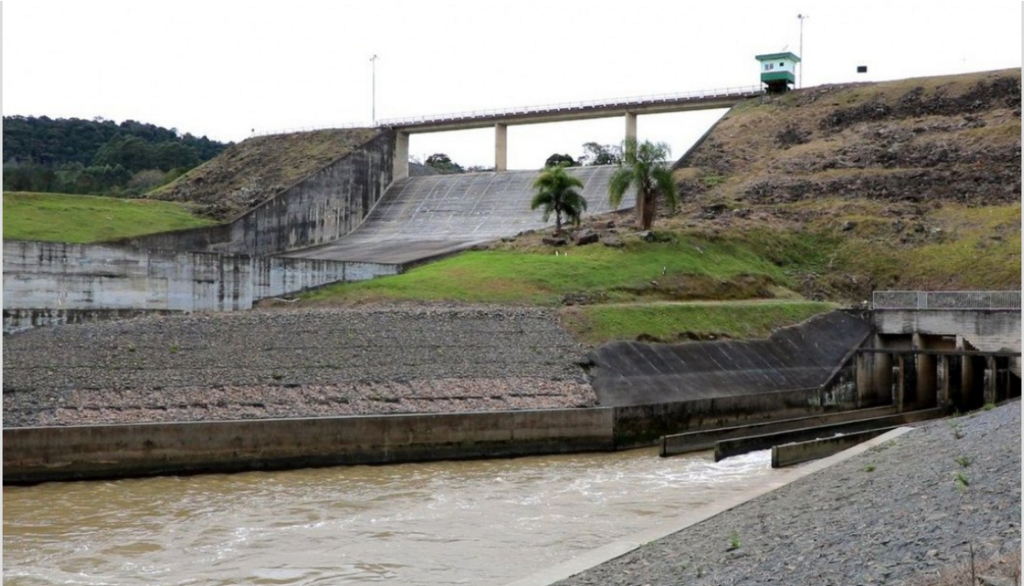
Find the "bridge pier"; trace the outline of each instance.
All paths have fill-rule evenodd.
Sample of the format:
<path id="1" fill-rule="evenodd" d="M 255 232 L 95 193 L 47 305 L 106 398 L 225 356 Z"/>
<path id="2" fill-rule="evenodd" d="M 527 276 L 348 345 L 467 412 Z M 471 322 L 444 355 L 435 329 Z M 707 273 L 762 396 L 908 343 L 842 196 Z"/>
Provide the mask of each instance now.
<path id="1" fill-rule="evenodd" d="M 409 133 L 399 130 L 395 132 L 395 146 L 393 160 L 393 167 L 392 182 L 409 177 L 409 147 L 410 137 Z"/>
<path id="2" fill-rule="evenodd" d="M 892 391 L 893 374 L 892 361 L 892 355 L 885 353 L 862 353 L 857 356 L 856 375 L 857 386 L 858 408 L 866 408 L 891 404 L 893 400 Z"/>
<path id="3" fill-rule="evenodd" d="M 637 114 L 634 112 L 627 112 L 625 114 L 625 136 L 626 140 L 637 140 Z"/>
<path id="4" fill-rule="evenodd" d="M 494 125 L 495 131 L 495 171 L 507 171 L 507 124 L 497 123 Z"/>
<path id="5" fill-rule="evenodd" d="M 938 386 L 936 357 L 934 355 L 916 354 L 914 358 L 916 372 L 915 373 L 916 387 L 912 409 L 919 409 L 935 407 L 937 402 L 937 390 Z M 920 334 L 914 333 L 913 338 L 913 347 L 917 349 L 925 349 L 930 346 Z"/>

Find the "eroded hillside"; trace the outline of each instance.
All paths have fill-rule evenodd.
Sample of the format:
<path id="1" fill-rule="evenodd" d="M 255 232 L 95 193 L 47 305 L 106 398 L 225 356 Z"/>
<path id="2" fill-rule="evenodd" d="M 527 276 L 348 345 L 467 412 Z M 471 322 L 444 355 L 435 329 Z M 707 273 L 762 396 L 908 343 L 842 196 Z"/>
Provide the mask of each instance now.
<path id="1" fill-rule="evenodd" d="M 330 129 L 250 138 L 225 150 L 220 156 L 196 168 L 169 185 L 160 188 L 146 196 L 155 199 L 196 203 L 199 214 L 219 220 L 230 220 L 283 191 L 297 182 L 342 157 L 374 137 L 379 130 L 361 128 L 357 129 Z"/>
<path id="2" fill-rule="evenodd" d="M 676 173 L 686 206 L 662 225 L 715 237 L 762 239 L 765 252 L 794 271 L 800 293 L 820 298 L 859 299 L 880 288 L 973 288 L 1018 289 L 1021 275 L 1021 71 L 1009 70 L 966 75 L 811 88 L 768 100 L 753 100 L 735 107 Z"/>

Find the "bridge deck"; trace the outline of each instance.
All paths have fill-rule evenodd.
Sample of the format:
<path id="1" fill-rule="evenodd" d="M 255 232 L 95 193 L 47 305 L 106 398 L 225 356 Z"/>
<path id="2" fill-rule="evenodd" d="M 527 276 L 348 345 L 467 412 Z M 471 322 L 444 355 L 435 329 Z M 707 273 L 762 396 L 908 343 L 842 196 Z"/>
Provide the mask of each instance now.
<path id="1" fill-rule="evenodd" d="M 762 95 L 762 89 L 757 85 L 683 93 L 595 101 L 563 103 L 550 105 L 476 111 L 384 120 L 379 121 L 377 125 L 392 127 L 411 133 L 434 132 L 490 127 L 496 124 L 525 124 L 608 117 L 630 113 L 649 114 L 732 107 L 738 101 Z"/>
<path id="2" fill-rule="evenodd" d="M 529 206 L 533 193 L 532 184 L 539 171 L 509 171 L 411 177 L 395 182 L 359 228 L 349 235 L 332 243 L 281 255 L 287 257 L 403 264 L 424 260 L 525 231 L 553 226 L 554 220 L 542 223 L 540 210 L 532 211 Z M 570 173 L 580 178 L 584 185 L 583 194 L 589 205 L 587 214 L 598 214 L 613 211 L 607 201 L 608 184 L 615 166 L 569 168 Z M 634 195 L 630 192 L 623 200 L 622 208 L 634 206 Z"/>

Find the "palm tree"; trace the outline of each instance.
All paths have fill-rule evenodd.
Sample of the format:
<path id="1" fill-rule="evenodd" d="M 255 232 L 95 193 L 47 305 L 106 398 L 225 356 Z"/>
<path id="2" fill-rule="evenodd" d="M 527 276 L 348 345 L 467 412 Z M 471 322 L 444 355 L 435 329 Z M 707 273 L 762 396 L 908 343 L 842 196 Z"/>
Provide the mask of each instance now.
<path id="1" fill-rule="evenodd" d="M 618 208 L 626 191 L 632 186 L 637 189 L 636 208 L 638 227 L 643 230 L 650 230 L 654 220 L 658 196 L 664 196 L 670 208 L 674 212 L 678 204 L 678 197 L 675 184 L 670 171 L 666 164 L 669 153 L 668 144 L 646 141 L 638 144 L 636 139 L 626 139 L 624 144 L 622 161 L 609 182 L 609 201 L 614 208 Z"/>
<path id="2" fill-rule="evenodd" d="M 578 226 L 582 212 L 587 209 L 587 202 L 576 188 L 583 188 L 583 184 L 580 179 L 566 172 L 565 166 L 559 165 L 545 168 L 534 182 L 533 186 L 537 191 L 531 202 L 531 210 L 543 207 L 543 221 L 547 222 L 553 212 L 556 217 L 555 236 L 560 235 L 562 228 L 562 217 Z"/>

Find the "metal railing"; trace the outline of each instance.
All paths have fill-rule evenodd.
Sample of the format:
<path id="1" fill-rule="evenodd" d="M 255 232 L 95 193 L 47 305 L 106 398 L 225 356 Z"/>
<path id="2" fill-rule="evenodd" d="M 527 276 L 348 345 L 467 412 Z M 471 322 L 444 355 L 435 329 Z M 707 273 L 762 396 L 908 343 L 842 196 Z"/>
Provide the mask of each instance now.
<path id="1" fill-rule="evenodd" d="M 396 127 L 465 120 L 476 118 L 484 118 L 551 113 L 560 111 L 594 109 L 621 106 L 637 106 L 724 97 L 741 97 L 762 93 L 762 86 L 752 85 L 693 91 L 689 92 L 558 103 L 545 105 L 479 110 L 401 118 L 383 119 L 376 122 L 376 127 Z M 249 137 L 257 137 L 334 129 L 367 128 L 375 127 L 372 123 L 350 123 L 334 125 L 311 126 L 255 132 Z"/>
<path id="2" fill-rule="evenodd" d="M 350 122 L 341 124 L 317 126 L 313 126 L 297 127 L 285 129 L 267 130 L 252 133 L 249 138 L 277 135 L 282 135 L 303 132 L 309 132 L 323 130 L 345 129 L 366 128 L 372 128 L 375 126 L 370 123 L 356 123 Z"/>
<path id="3" fill-rule="evenodd" d="M 720 97 L 740 97 L 763 92 L 760 85 L 752 85 L 677 93 L 559 103 L 544 105 L 467 111 L 451 113 L 402 118 L 384 119 L 378 121 L 378 126 L 405 126 L 482 118 L 539 114 L 570 110 L 596 109 L 619 106 L 636 106 L 660 103 L 666 103 Z"/>
<path id="4" fill-rule="evenodd" d="M 873 309 L 962 310 L 1021 309 L 1021 291 L 1014 291 L 874 291 L 872 302 Z"/>

